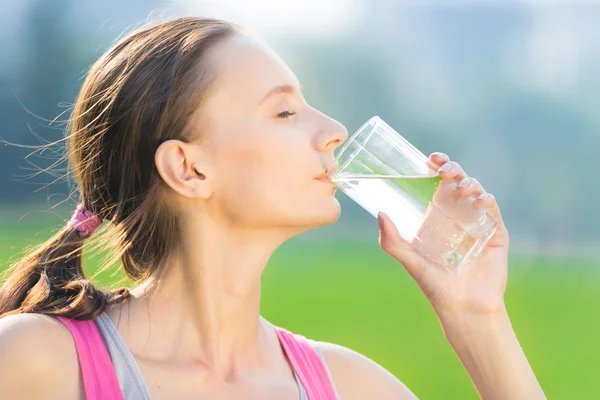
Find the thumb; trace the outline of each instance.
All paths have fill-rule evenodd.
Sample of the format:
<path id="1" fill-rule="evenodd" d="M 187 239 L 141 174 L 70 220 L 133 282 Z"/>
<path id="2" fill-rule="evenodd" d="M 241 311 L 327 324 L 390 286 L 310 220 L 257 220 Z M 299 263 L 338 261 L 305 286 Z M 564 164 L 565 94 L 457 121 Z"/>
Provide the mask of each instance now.
<path id="1" fill-rule="evenodd" d="M 414 279 L 418 280 L 422 277 L 425 267 L 426 262 L 425 258 L 416 252 L 404 238 L 400 235 L 396 226 L 387 214 L 380 212 L 378 214 L 378 221 L 380 233 L 379 240 L 380 247 L 387 253 L 402 264 L 407 271 Z"/>

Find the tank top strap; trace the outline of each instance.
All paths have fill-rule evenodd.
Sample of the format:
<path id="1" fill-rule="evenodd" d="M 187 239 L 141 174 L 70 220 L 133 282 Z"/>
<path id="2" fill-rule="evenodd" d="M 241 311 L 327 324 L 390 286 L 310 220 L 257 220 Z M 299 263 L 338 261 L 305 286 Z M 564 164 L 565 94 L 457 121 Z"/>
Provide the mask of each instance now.
<path id="1" fill-rule="evenodd" d="M 75 320 L 61 317 L 56 318 L 63 323 L 72 334 L 78 356 L 85 392 L 86 400 L 124 400 L 124 398 L 112 362 L 104 341 L 94 320 Z"/>
<path id="2" fill-rule="evenodd" d="M 309 400 L 336 400 L 337 396 L 326 366 L 321 358 L 306 338 L 300 335 L 294 334 L 282 328 L 274 327 L 280 342 L 290 363 L 305 389 Z"/>

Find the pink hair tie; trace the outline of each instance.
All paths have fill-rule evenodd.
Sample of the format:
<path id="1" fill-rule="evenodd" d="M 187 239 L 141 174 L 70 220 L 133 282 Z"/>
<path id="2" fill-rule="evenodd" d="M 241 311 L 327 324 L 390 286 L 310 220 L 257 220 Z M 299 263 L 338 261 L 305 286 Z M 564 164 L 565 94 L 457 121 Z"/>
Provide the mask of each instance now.
<path id="1" fill-rule="evenodd" d="M 100 218 L 86 208 L 82 202 L 77 208 L 71 219 L 68 224 L 69 227 L 78 230 L 80 238 L 86 238 L 90 236 L 103 222 Z"/>

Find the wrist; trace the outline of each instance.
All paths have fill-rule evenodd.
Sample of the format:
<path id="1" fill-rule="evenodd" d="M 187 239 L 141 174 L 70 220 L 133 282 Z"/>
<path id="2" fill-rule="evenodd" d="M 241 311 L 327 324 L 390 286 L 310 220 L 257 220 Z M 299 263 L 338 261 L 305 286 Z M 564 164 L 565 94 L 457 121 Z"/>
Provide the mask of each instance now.
<path id="1" fill-rule="evenodd" d="M 438 314 L 448 341 L 461 361 L 476 387 L 482 399 L 545 399 L 545 395 L 540 387 L 514 332 L 508 314 L 500 311 L 492 313 L 446 313 Z"/>
<path id="2" fill-rule="evenodd" d="M 438 313 L 438 319 L 439 317 L 445 336 L 452 346 L 466 340 L 472 341 L 479 339 L 484 339 L 507 332 L 512 332 L 512 326 L 506 309 L 503 308 L 491 313 L 479 313 L 457 312 L 448 311 L 443 313 Z"/>

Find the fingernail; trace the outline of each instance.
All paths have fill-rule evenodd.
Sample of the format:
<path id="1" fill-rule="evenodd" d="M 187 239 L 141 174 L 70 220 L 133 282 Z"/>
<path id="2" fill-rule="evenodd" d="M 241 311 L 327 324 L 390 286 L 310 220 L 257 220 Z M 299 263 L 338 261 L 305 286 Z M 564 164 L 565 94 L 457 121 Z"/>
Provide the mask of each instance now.
<path id="1" fill-rule="evenodd" d="M 433 153 L 433 154 L 448 161 L 449 160 L 449 156 L 447 154 L 439 152 L 437 152 Z"/>
<path id="2" fill-rule="evenodd" d="M 453 167 L 453 166 L 451 162 L 447 162 L 441 167 L 440 167 L 438 171 L 441 172 L 449 172 Z"/>
<path id="3" fill-rule="evenodd" d="M 487 201 L 491 199 L 492 197 L 493 196 L 488 193 L 484 193 L 479 196 L 479 198 L 482 200 Z"/>
<path id="4" fill-rule="evenodd" d="M 471 179 L 467 178 L 464 178 L 458 185 L 459 188 L 467 188 L 471 183 Z"/>

